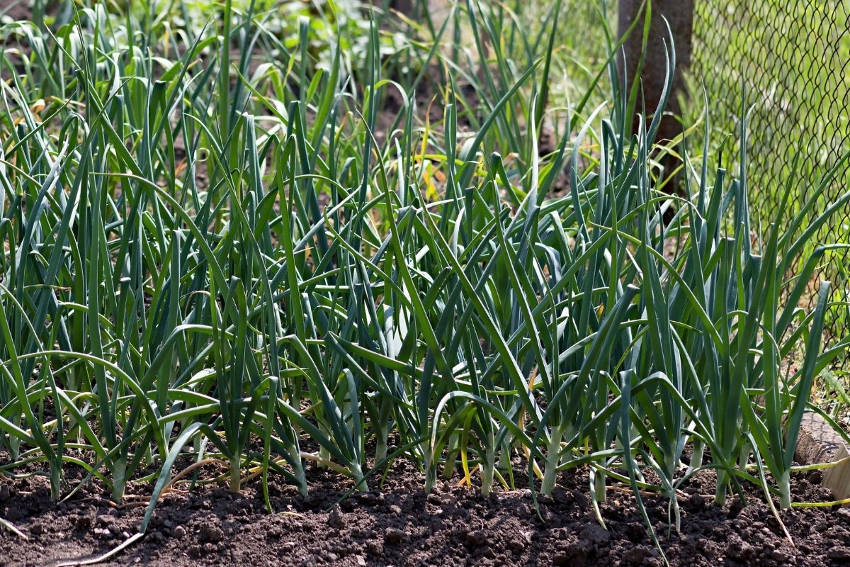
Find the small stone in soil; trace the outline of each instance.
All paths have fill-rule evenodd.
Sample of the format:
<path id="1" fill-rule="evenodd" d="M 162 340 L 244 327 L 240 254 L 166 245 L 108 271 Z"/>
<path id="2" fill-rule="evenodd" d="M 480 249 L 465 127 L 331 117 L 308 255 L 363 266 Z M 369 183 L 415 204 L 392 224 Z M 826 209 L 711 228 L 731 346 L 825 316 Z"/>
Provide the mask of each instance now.
<path id="1" fill-rule="evenodd" d="M 330 527 L 337 529 L 341 529 L 344 525 L 344 521 L 342 513 L 339 506 L 337 504 L 331 511 L 328 516 L 327 522 Z"/>
<path id="2" fill-rule="evenodd" d="M 106 538 L 111 536 L 111 532 L 107 529 L 103 528 L 94 528 L 92 531 L 95 536 L 98 536 L 102 538 Z"/>
<path id="3" fill-rule="evenodd" d="M 224 536 L 223 531 L 216 525 L 207 523 L 201 524 L 199 536 L 200 541 L 207 543 L 216 543 L 222 540 Z"/>
<path id="4" fill-rule="evenodd" d="M 359 498 L 361 502 L 367 505 L 372 505 L 381 500 L 383 500 L 383 494 L 378 494 L 371 492 L 364 492 L 359 494 Z"/>
<path id="5" fill-rule="evenodd" d="M 430 503 L 435 504 L 441 504 L 444 502 L 443 501 L 439 494 L 432 492 L 431 492 L 426 496 L 426 500 Z"/>
<path id="6" fill-rule="evenodd" d="M 179 539 L 184 537 L 186 534 L 186 530 L 184 526 L 180 525 L 179 524 L 176 528 L 175 526 L 173 533 L 174 537 Z"/>

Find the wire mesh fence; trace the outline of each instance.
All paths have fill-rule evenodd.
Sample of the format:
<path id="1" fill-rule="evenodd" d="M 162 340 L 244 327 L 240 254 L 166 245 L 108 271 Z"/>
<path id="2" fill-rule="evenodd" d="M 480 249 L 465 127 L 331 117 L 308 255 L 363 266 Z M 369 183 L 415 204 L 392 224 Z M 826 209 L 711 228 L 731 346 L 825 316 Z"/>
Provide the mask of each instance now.
<path id="1" fill-rule="evenodd" d="M 850 149 L 850 0 L 700 0 L 695 4 L 692 75 L 695 85 L 706 90 L 715 137 L 725 140 L 724 156 L 732 156 L 739 141 L 739 123 L 742 107 L 750 108 L 747 146 L 750 200 L 757 217 L 754 221 L 764 224 L 774 219 L 786 184 L 794 180 L 789 206 L 799 208 L 825 173 L 837 164 L 842 154 Z M 837 301 L 847 300 L 850 254 L 834 252 L 827 255 L 819 269 L 817 278 L 833 281 Z M 816 240 L 820 243 L 850 243 L 850 210 L 849 206 L 838 213 L 832 222 L 822 228 Z M 850 166 L 844 164 L 818 204 L 820 210 L 850 187 Z M 850 332 L 850 319 L 845 308 L 833 308 L 832 336 L 837 337 Z M 796 175 L 791 171 L 795 156 L 799 156 Z"/>

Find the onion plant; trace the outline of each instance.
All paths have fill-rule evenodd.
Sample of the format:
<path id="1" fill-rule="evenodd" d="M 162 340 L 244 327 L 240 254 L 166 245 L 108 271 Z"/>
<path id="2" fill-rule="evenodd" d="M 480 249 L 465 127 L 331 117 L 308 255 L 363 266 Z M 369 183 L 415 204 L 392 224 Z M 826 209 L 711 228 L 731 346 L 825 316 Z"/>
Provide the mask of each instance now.
<path id="1" fill-rule="evenodd" d="M 669 196 L 659 156 L 674 150 L 654 143 L 661 115 L 640 114 L 638 82 L 618 74 L 619 37 L 577 100 L 560 100 L 556 82 L 565 56 L 556 40 L 571 17 L 563 2 L 552 3 L 542 28 L 529 7 L 468 1 L 454 7 L 440 26 L 408 21 L 410 37 L 389 39 L 380 19 L 319 6 L 313 20 L 282 21 L 269 2 L 227 0 L 217 18 L 196 26 L 181 2 L 118 14 L 99 4 L 1 28 L 8 48 L 0 58 L 0 448 L 11 458 L 0 471 L 44 462 L 54 499 L 66 492 L 61 473 L 77 465 L 121 501 L 126 483 L 151 466 L 156 479 L 142 532 L 177 468 L 193 472 L 209 459 L 224 463 L 228 487 L 239 492 L 248 478 L 261 477 L 269 509 L 268 478 L 276 474 L 307 494 L 310 467 L 322 467 L 346 477 L 353 489 L 368 490 L 368 477 L 400 457 L 416 463 L 429 490 L 440 473 L 479 486 L 483 495 L 512 484 L 518 457 L 535 491 L 550 496 L 564 471 L 585 475 L 597 513 L 611 482 L 629 484 L 649 524 L 640 493 L 650 489 L 670 499 L 670 527 L 679 527 L 677 493 L 692 476 L 709 467 L 717 472 L 716 501 L 752 482 L 788 508 L 795 441 L 817 375 L 848 346 L 843 338 L 822 349 L 830 285 L 811 281 L 819 260 L 848 243 L 815 243 L 819 229 L 850 197 L 830 195 L 832 171 L 787 218 L 784 205 L 769 227 L 754 226 L 749 217 L 745 107 L 736 175 L 714 163 L 706 144 L 696 156 L 688 146 L 693 126 L 681 136 L 683 196 Z M 817 307 L 809 312 L 798 306 L 814 286 L 819 288 Z M 804 353 L 799 367 L 788 373 L 786 361 L 797 349 Z M 315 26 L 357 16 L 333 33 Z M 557 143 L 542 148 L 543 131 Z"/>

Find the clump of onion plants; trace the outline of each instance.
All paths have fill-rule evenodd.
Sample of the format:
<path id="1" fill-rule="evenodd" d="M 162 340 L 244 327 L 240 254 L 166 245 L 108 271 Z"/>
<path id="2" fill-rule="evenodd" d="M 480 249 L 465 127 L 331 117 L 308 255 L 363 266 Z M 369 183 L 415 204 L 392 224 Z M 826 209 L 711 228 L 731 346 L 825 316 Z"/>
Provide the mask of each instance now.
<path id="1" fill-rule="evenodd" d="M 413 77 L 392 75 L 377 25 L 368 22 L 363 61 L 356 70 L 337 42 L 317 61 L 309 27 L 301 24 L 295 48 L 262 25 L 267 16 L 224 3 L 222 23 L 176 37 L 167 57 L 154 39 L 158 29 L 99 9 L 77 11 L 54 32 L 19 22 L 4 30 L 28 49 L 7 49 L 0 57 L 0 317 L 0 448 L 12 457 L 0 470 L 42 462 L 55 499 L 67 491 L 61 474 L 71 466 L 86 470 L 85 482 L 102 482 L 120 503 L 127 483 L 152 466 L 153 495 L 140 530 L 145 531 L 159 496 L 174 483 L 215 463 L 228 472 L 217 479 L 236 491 L 259 477 L 270 510 L 268 478 L 275 475 L 307 494 L 312 466 L 338 473 L 355 490 L 366 490 L 394 459 L 407 458 L 421 469 L 427 490 L 441 474 L 477 486 L 483 495 L 515 484 L 517 458 L 536 493 L 551 494 L 565 470 L 585 475 L 596 513 L 611 481 L 630 485 L 639 504 L 646 490 L 669 498 L 670 525 L 678 528 L 677 490 L 705 468 L 717 471 L 716 502 L 752 482 L 788 508 L 794 448 L 815 377 L 848 345 L 844 339 L 822 346 L 830 285 L 822 282 L 814 310 L 799 308 L 820 259 L 847 243 L 812 245 L 820 227 L 850 199 L 846 193 L 815 214 L 833 186 L 831 170 L 793 214 L 755 223 L 748 202 L 745 111 L 736 173 L 712 166 L 708 142 L 697 157 L 682 145 L 682 196 L 663 192 L 671 173 L 659 169 L 657 155 L 672 150 L 654 143 L 662 113 L 645 118 L 637 110 L 639 85 L 621 89 L 616 60 L 622 40 L 607 47 L 608 54 L 579 101 L 556 101 L 550 86 L 557 77 L 556 25 L 568 25 L 556 1 L 548 26 L 531 39 L 523 33 L 522 15 L 471 2 L 454 7 L 443 25 L 422 27 L 407 46 Z M 471 45 L 450 37 L 458 25 L 472 30 Z M 783 363 L 797 349 L 803 363 L 790 374 Z M 544 130 L 557 141 L 549 152 L 540 147 Z M 432 88 L 428 111 L 417 94 Z M 460 55 L 481 68 L 470 70 L 458 63 Z"/>

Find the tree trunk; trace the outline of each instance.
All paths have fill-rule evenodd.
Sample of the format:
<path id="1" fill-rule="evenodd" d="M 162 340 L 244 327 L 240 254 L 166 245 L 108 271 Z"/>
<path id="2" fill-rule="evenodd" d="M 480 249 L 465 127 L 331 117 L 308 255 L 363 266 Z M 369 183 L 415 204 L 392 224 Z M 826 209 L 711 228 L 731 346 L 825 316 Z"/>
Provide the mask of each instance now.
<path id="1" fill-rule="evenodd" d="M 680 114 L 679 96 L 684 91 L 683 74 L 691 63 L 694 0 L 651 0 L 651 23 L 646 49 L 646 56 L 641 75 L 646 111 L 649 115 L 656 111 L 664 85 L 666 64 L 665 45 L 668 39 L 664 18 L 668 20 L 672 33 L 676 57 L 676 66 L 673 82 L 673 86 L 666 110 L 676 115 Z M 636 18 L 641 20 L 625 44 L 625 68 L 621 59 L 621 69 L 625 70 L 629 83 L 634 79 L 641 54 L 642 42 L 642 22 L 645 14 L 641 9 L 643 2 L 639 0 L 619 0 L 618 19 L 618 33 L 621 38 Z M 671 140 L 682 131 L 674 117 L 667 116 L 662 121 L 658 135 L 658 141 Z M 668 45 L 667 50 L 674 48 Z"/>

